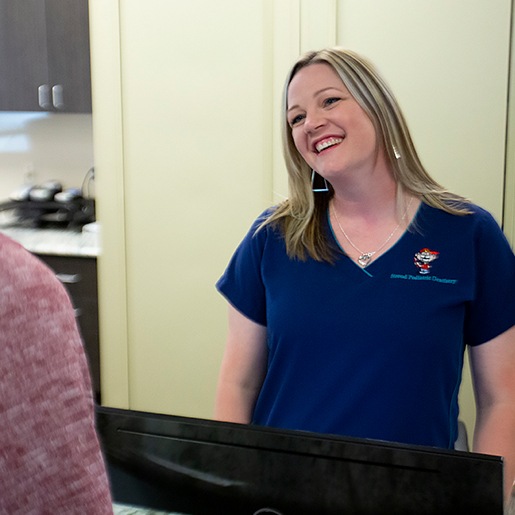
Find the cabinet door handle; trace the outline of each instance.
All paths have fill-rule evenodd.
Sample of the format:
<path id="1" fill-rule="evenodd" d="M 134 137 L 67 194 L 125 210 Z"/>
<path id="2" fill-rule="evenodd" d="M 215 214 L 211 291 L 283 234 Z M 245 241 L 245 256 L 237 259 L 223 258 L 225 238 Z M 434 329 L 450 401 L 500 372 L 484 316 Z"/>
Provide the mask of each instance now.
<path id="1" fill-rule="evenodd" d="M 80 274 L 75 274 L 57 273 L 56 276 L 63 284 L 74 284 L 80 282 L 82 278 Z"/>
<path id="2" fill-rule="evenodd" d="M 54 107 L 61 110 L 64 109 L 65 105 L 64 106 L 63 86 L 61 85 L 54 85 L 52 88 L 52 98 Z"/>
<path id="3" fill-rule="evenodd" d="M 82 310 L 79 308 L 74 308 L 74 314 L 75 318 L 80 318 L 82 315 Z"/>
<path id="4" fill-rule="evenodd" d="M 47 110 L 52 108 L 52 105 L 50 99 L 50 86 L 46 84 L 45 84 L 38 86 L 38 103 L 41 108 Z"/>

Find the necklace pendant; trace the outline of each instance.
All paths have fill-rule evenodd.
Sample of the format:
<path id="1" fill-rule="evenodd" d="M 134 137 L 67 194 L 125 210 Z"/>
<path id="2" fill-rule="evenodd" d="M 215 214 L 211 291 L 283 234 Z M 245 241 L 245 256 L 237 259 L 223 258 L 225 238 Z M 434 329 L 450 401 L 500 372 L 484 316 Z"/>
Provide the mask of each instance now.
<path id="1" fill-rule="evenodd" d="M 358 264 L 362 267 L 364 268 L 365 267 L 369 264 L 371 258 L 374 253 L 372 252 L 367 252 L 369 253 L 364 253 L 359 256 L 357 260 Z"/>

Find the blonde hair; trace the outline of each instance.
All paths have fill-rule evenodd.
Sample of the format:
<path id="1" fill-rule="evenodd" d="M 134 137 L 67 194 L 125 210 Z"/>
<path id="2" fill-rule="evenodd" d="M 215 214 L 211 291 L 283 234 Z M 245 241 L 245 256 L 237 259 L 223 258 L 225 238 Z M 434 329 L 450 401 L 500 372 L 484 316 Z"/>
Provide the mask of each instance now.
<path id="1" fill-rule="evenodd" d="M 332 187 L 325 193 L 313 193 L 311 182 L 312 171 L 295 147 L 287 119 L 287 99 L 289 86 L 294 76 L 304 67 L 317 63 L 329 64 L 336 72 L 345 86 L 371 120 L 384 150 L 400 193 L 412 194 L 428 205 L 453 214 L 462 215 L 471 213 L 467 206 L 469 201 L 448 191 L 431 178 L 421 163 L 412 140 L 404 117 L 396 100 L 388 86 L 369 62 L 355 53 L 341 48 L 335 47 L 307 53 L 294 64 L 286 79 L 283 94 L 282 119 L 282 141 L 289 182 L 289 198 L 277 207 L 262 225 L 272 224 L 280 226 L 285 239 L 287 252 L 290 257 L 305 260 L 308 255 L 316 260 L 333 262 L 336 250 L 330 243 L 322 229 L 330 200 L 334 194 Z M 397 159 L 396 152 L 402 157 Z"/>

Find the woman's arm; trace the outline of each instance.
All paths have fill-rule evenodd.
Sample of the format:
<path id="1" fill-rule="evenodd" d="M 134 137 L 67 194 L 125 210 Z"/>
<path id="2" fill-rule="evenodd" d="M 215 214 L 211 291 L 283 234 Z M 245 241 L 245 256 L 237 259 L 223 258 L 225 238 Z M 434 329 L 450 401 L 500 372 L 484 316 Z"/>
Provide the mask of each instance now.
<path id="1" fill-rule="evenodd" d="M 253 409 L 263 381 L 266 374 L 267 356 L 266 327 L 260 325 L 247 318 L 233 307 L 229 305 L 228 324 L 228 335 L 226 347 L 221 367 L 217 392 L 215 410 L 215 418 L 219 420 L 241 423 L 251 423 Z"/>
<path id="2" fill-rule="evenodd" d="M 476 399 L 477 413 L 476 424 L 473 442 L 473 451 L 481 453 L 504 456 L 505 460 L 505 495 L 507 502 L 511 496 L 512 487 L 515 479 L 515 326 L 488 342 L 470 349 L 470 357 L 472 374 Z"/>

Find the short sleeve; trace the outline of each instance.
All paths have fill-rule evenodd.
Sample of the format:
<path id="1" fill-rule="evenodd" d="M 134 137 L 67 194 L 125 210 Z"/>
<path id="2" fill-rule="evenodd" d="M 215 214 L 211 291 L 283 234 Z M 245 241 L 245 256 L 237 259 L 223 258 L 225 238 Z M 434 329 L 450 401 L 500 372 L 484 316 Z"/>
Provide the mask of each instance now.
<path id="1" fill-rule="evenodd" d="M 259 228 L 264 219 L 265 214 L 256 220 L 247 234 L 234 253 L 225 271 L 216 284 L 216 288 L 228 301 L 234 307 L 249 319 L 261 325 L 267 325 L 266 314 L 266 294 L 262 274 L 262 261 L 268 233 L 271 228 L 267 227 Z"/>
<path id="2" fill-rule="evenodd" d="M 467 307 L 465 323 L 465 342 L 472 346 L 482 344 L 503 333 L 515 324 L 515 256 L 505 236 L 497 223 L 491 215 L 485 211 L 481 210 L 477 213 L 478 221 L 476 229 L 475 250 L 476 270 L 474 298 Z M 467 260 L 467 255 L 462 257 Z"/>

